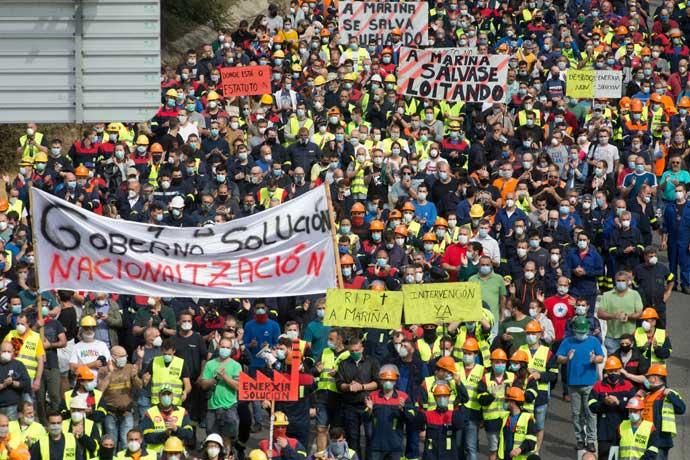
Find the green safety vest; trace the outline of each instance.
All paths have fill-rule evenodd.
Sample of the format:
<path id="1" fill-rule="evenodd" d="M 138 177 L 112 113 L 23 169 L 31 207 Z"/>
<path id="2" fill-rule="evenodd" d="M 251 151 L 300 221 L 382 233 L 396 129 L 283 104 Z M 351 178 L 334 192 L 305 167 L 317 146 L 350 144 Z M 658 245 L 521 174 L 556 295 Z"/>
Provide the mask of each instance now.
<path id="1" fill-rule="evenodd" d="M 467 408 L 479 411 L 481 407 L 478 400 L 478 385 L 484 374 L 484 367 L 476 363 L 468 375 L 465 376 L 464 367 L 460 372 L 462 382 L 467 390 L 469 398 L 465 406 Z"/>
<path id="2" fill-rule="evenodd" d="M 334 377 L 328 371 L 336 370 L 341 362 L 349 358 L 349 351 L 344 351 L 336 358 L 335 353 L 331 348 L 326 348 L 322 351 L 321 362 L 323 369 L 319 376 L 317 386 L 317 390 L 325 390 L 334 392 L 338 392 Z"/>
<path id="3" fill-rule="evenodd" d="M 151 388 L 151 404 L 156 406 L 159 402 L 159 393 L 163 385 L 169 385 L 173 391 L 173 405 L 179 405 L 181 402 L 181 398 L 183 390 L 183 383 L 181 375 L 184 367 L 184 359 L 174 356 L 170 364 L 167 367 L 162 356 L 158 356 L 153 359 L 152 365 Z"/>
<path id="4" fill-rule="evenodd" d="M 428 411 L 435 410 L 436 408 L 436 403 L 435 398 L 433 394 L 433 389 L 435 388 L 437 380 L 435 376 L 433 375 L 425 378 L 424 383 L 426 389 L 427 395 L 427 401 L 424 408 Z M 457 389 L 455 381 L 451 380 L 450 382 L 443 382 L 448 385 L 450 389 L 450 393 L 448 410 L 453 410 L 454 402 L 457 397 Z"/>
<path id="5" fill-rule="evenodd" d="M 159 406 L 152 406 L 147 411 L 147 413 L 151 419 L 154 425 L 152 429 L 144 430 L 144 435 L 153 432 L 163 432 L 166 430 L 165 421 L 158 407 Z M 177 427 L 181 427 L 185 414 L 185 408 L 177 408 L 170 413 L 170 418 L 175 421 Z M 147 444 L 147 450 L 151 452 L 158 453 L 162 452 L 164 444 Z"/>
<path id="6" fill-rule="evenodd" d="M 94 427 L 94 422 L 86 417 L 84 420 L 84 434 L 88 436 L 92 436 L 93 431 Z M 62 428 L 63 436 L 71 435 L 71 431 L 72 429 L 71 424 L 71 420 L 63 420 L 62 424 Z M 96 445 L 96 450 L 93 454 L 87 450 L 85 450 L 85 456 L 87 460 L 96 457 L 98 453 L 98 449 L 99 445 Z M 98 427 L 96 430 L 98 431 Z"/>
<path id="7" fill-rule="evenodd" d="M 76 440 L 74 436 L 70 433 L 63 433 L 63 437 L 65 438 L 65 441 L 62 459 L 64 460 L 76 460 Z M 39 440 L 40 451 L 42 459 L 46 460 L 50 459 L 50 450 L 49 437 L 50 436 L 46 435 Z"/>
<path id="8" fill-rule="evenodd" d="M 536 371 L 543 375 L 547 370 L 547 366 L 548 356 L 550 349 L 544 345 L 540 345 L 536 352 L 533 355 L 528 345 L 523 345 L 519 348 L 526 352 L 530 358 L 527 369 Z M 540 380 L 538 383 L 538 391 L 549 391 L 550 384 Z"/>
<path id="9" fill-rule="evenodd" d="M 22 159 L 33 159 L 39 150 L 37 146 L 40 145 L 43 139 L 43 133 L 35 132 L 34 135 L 34 139 L 35 143 L 34 146 L 30 146 L 27 141 L 28 141 L 28 136 L 25 134 L 20 137 L 20 145 L 23 146 L 22 155 Z"/>
<path id="10" fill-rule="evenodd" d="M 503 405 L 505 398 L 505 390 L 512 385 L 514 378 L 514 374 L 506 371 L 504 375 L 504 379 L 500 385 L 494 380 L 490 378 L 490 374 L 487 374 L 487 392 L 491 393 L 492 389 L 496 387 L 496 392 L 494 396 L 494 401 L 482 411 L 483 419 L 486 421 L 498 419 L 503 417 L 506 411 L 504 410 Z"/>
<path id="11" fill-rule="evenodd" d="M 640 348 L 644 347 L 647 343 L 647 335 L 643 328 L 637 327 L 634 333 L 635 343 L 636 347 Z M 654 335 L 654 339 L 659 345 L 663 344 L 666 338 L 666 333 L 664 329 L 660 329 L 656 328 Z M 650 359 L 651 363 L 664 363 L 663 359 L 657 357 L 652 347 Z"/>
<path id="12" fill-rule="evenodd" d="M 513 437 L 513 446 L 518 447 L 527 439 L 532 440 L 536 443 L 536 436 L 528 434 L 528 428 L 529 422 L 532 417 L 532 414 L 523 412 L 520 415 L 516 424 Z M 503 433 L 503 429 L 500 430 L 499 437 L 498 459 L 504 459 L 505 443 Z M 511 460 L 526 460 L 527 458 L 532 452 L 523 452 L 519 455 L 511 458 Z M 502 426 L 504 426 L 509 415 L 505 415 Z"/>
<path id="13" fill-rule="evenodd" d="M 654 427 L 653 423 L 644 419 L 633 433 L 631 421 L 625 419 L 620 425 L 619 429 L 620 433 L 619 452 L 619 460 L 638 460 L 643 457 L 646 451 L 651 434 Z"/>

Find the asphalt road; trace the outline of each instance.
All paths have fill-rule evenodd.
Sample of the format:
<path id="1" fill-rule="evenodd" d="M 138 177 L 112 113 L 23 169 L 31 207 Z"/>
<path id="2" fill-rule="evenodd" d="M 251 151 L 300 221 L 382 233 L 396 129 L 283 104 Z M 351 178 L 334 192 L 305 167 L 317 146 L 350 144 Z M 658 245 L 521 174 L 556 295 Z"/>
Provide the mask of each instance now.
<path id="1" fill-rule="evenodd" d="M 673 349 L 671 358 L 669 362 L 669 387 L 674 389 L 680 393 L 686 401 L 690 395 L 690 296 L 675 291 L 671 297 L 668 307 L 668 331 Z M 555 459 L 577 459 L 574 447 L 575 441 L 570 412 L 570 405 L 561 399 L 561 389 L 560 382 L 551 400 L 546 425 L 544 445 L 542 449 L 542 458 L 546 460 Z M 688 416 L 676 417 L 678 434 L 674 442 L 675 446 L 669 456 L 670 460 L 682 460 L 690 458 L 690 436 L 688 432 Z"/>

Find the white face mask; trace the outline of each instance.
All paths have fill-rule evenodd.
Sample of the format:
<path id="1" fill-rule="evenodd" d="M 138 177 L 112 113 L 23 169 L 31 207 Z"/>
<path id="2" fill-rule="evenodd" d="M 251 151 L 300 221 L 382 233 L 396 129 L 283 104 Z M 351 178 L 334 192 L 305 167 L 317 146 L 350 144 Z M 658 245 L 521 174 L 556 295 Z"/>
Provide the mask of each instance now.
<path id="1" fill-rule="evenodd" d="M 152 341 L 152 345 L 155 347 L 160 347 L 162 344 L 162 338 L 159 336 L 158 336 Z"/>
<path id="2" fill-rule="evenodd" d="M 211 458 L 217 458 L 220 453 L 220 448 L 216 447 L 208 447 L 207 449 L 207 453 L 210 459 Z"/>
<path id="3" fill-rule="evenodd" d="M 184 331 L 188 331 L 192 329 L 192 323 L 188 321 L 187 321 L 180 323 L 180 328 Z"/>
<path id="4" fill-rule="evenodd" d="M 6 363 L 12 360 L 13 353 L 9 351 L 7 351 L 5 352 L 0 353 L 0 359 L 1 361 Z"/>

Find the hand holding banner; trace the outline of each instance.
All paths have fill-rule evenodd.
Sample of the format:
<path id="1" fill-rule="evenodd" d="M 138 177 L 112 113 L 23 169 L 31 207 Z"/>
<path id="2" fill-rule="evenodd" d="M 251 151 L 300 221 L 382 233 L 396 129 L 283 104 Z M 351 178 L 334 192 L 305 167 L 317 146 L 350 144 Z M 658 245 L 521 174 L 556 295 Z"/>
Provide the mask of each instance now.
<path id="1" fill-rule="evenodd" d="M 324 324 L 331 326 L 388 329 L 396 329 L 400 327 L 402 311 L 403 296 L 402 292 L 347 289 L 328 289 L 324 319 Z"/>
<path id="2" fill-rule="evenodd" d="M 566 96 L 579 99 L 610 98 L 616 99 L 621 97 L 623 88 L 623 77 L 621 71 L 609 70 L 584 70 L 570 69 L 567 71 L 566 92 Z"/>
<path id="3" fill-rule="evenodd" d="M 483 319 L 482 310 L 481 288 L 478 283 L 468 282 L 451 283 L 417 284 L 403 285 L 405 324 L 440 324 L 457 321 L 479 321 Z"/>

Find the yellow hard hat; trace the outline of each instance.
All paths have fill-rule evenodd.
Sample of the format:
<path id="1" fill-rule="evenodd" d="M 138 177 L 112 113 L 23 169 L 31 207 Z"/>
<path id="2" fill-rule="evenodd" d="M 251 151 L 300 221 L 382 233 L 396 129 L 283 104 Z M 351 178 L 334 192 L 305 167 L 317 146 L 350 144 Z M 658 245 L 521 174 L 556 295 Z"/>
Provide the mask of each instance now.
<path id="1" fill-rule="evenodd" d="M 41 151 L 37 153 L 34 161 L 37 163 L 47 162 L 48 160 L 47 154 L 46 153 Z"/>
<path id="2" fill-rule="evenodd" d="M 288 426 L 289 422 L 287 417 L 285 413 L 281 411 L 277 411 L 274 415 L 274 426 Z"/>
<path id="3" fill-rule="evenodd" d="M 394 83 L 396 82 L 396 78 L 395 75 L 391 74 L 389 74 L 385 77 L 384 82 L 389 83 Z"/>
<path id="4" fill-rule="evenodd" d="M 480 218 L 484 216 L 484 210 L 482 205 L 477 203 L 473 204 L 470 210 L 470 217 L 473 218 Z"/>
<path id="5" fill-rule="evenodd" d="M 178 92 L 174 88 L 170 88 L 166 93 L 167 98 L 168 97 L 172 97 L 177 98 L 178 96 Z"/>
<path id="6" fill-rule="evenodd" d="M 265 94 L 261 96 L 260 103 L 266 105 L 271 105 L 273 104 L 273 100 L 272 96 L 268 94 Z"/>
<path id="7" fill-rule="evenodd" d="M 94 317 L 89 315 L 86 315 L 81 318 L 80 325 L 82 327 L 96 327 L 97 325 L 96 321 Z"/>
<path id="8" fill-rule="evenodd" d="M 163 450 L 165 452 L 184 452 L 185 450 L 183 442 L 178 437 L 172 436 L 167 439 L 164 445 Z"/>
<path id="9" fill-rule="evenodd" d="M 325 79 L 321 74 L 314 79 L 314 86 L 321 86 L 326 84 L 326 80 Z"/>
<path id="10" fill-rule="evenodd" d="M 278 50 L 273 53 L 273 58 L 283 58 L 285 57 L 285 53 L 281 50 Z"/>
<path id="11" fill-rule="evenodd" d="M 119 132 L 119 128 L 117 124 L 113 122 L 114 123 L 109 123 L 106 129 L 106 131 L 111 132 Z"/>
<path id="12" fill-rule="evenodd" d="M 220 99 L 220 98 L 219 94 L 215 91 L 212 90 L 207 93 L 206 98 L 207 101 L 216 101 Z"/>
<path id="13" fill-rule="evenodd" d="M 138 136 L 136 140 L 136 144 L 141 145 L 149 145 L 149 140 L 147 136 L 142 134 Z"/>
<path id="14" fill-rule="evenodd" d="M 255 449 L 251 451 L 250 452 L 248 458 L 250 460 L 268 460 L 266 453 L 262 450 L 260 449 Z"/>

